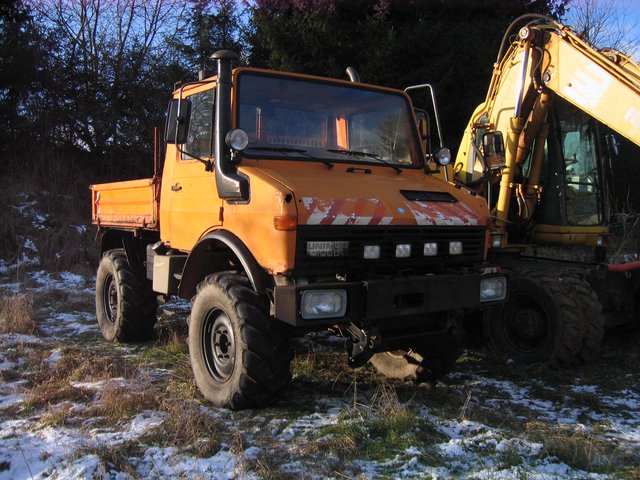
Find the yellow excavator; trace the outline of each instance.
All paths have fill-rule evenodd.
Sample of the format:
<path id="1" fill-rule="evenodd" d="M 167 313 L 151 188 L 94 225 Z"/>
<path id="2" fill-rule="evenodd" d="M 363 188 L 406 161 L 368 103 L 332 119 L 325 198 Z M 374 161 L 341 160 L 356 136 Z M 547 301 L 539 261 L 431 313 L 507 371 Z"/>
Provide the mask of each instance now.
<path id="1" fill-rule="evenodd" d="M 548 17 L 532 14 L 517 18 L 506 31 L 494 69 L 486 99 L 473 113 L 449 175 L 459 185 L 485 197 L 493 219 L 490 246 L 490 261 L 510 267 L 512 274 L 509 301 L 485 315 L 484 334 L 491 350 L 506 360 L 522 364 L 543 364 L 565 366 L 593 359 L 599 352 L 604 330 L 617 325 L 640 321 L 640 262 L 634 261 L 613 265 L 607 263 L 607 247 L 611 242 L 608 206 L 613 162 L 618 155 L 620 135 L 640 147 L 640 66 L 627 55 L 611 49 L 596 49 L 571 29 Z"/>

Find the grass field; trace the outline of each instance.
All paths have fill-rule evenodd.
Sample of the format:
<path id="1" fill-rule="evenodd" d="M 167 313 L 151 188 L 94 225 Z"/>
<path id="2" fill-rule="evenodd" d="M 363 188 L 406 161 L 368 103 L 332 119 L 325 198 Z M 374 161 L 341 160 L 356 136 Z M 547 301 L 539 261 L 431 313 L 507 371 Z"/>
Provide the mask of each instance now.
<path id="1" fill-rule="evenodd" d="M 378 375 L 371 367 L 348 369 L 340 339 L 321 333 L 297 340 L 292 381 L 280 403 L 263 410 L 234 412 L 209 406 L 198 393 L 191 374 L 185 338 L 188 304 L 176 302 L 159 309 L 158 340 L 129 346 L 102 341 L 94 316 L 94 262 L 90 228 L 80 219 L 62 222 L 56 212 L 46 213 L 47 196 L 20 193 L 8 198 L 10 226 L 4 226 L 3 255 L 0 260 L 0 479 L 41 478 L 249 478 L 253 479 L 344 478 L 595 479 L 640 477 L 640 334 L 636 331 L 610 332 L 598 361 L 573 370 L 525 369 L 492 361 L 480 350 L 468 350 L 458 362 L 454 372 L 436 386 L 391 381 Z M 82 253 L 73 261 L 74 246 Z M 66 202 L 53 196 L 49 202 Z"/>

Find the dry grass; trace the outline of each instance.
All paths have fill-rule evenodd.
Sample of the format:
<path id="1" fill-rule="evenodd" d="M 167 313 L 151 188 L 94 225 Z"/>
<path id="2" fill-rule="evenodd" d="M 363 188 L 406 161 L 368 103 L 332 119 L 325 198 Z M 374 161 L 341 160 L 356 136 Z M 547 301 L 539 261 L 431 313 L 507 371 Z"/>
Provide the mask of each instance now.
<path id="1" fill-rule="evenodd" d="M 169 397 L 190 400 L 196 396 L 197 392 L 197 388 L 190 364 L 187 341 L 182 335 L 174 333 L 169 336 L 165 343 L 159 343 L 143 350 L 133 360 L 136 365 L 140 368 L 162 368 L 170 370 L 170 374 L 167 383 L 164 387 Z"/>
<path id="2" fill-rule="evenodd" d="M 25 406 L 32 408 L 47 407 L 64 401 L 81 402 L 87 402 L 91 400 L 94 394 L 91 390 L 85 388 L 72 386 L 68 381 L 55 378 L 39 384 L 30 390 L 25 400 Z"/>
<path id="3" fill-rule="evenodd" d="M 400 400 L 394 386 L 389 382 L 383 381 L 366 402 L 358 404 L 343 413 L 335 424 L 319 428 L 315 440 L 304 447 L 306 452 L 315 454 L 330 452 L 342 461 L 347 461 L 357 457 L 379 461 L 383 461 L 414 444 L 420 444 L 428 447 L 442 441 L 444 437 L 436 429 Z"/>
<path id="4" fill-rule="evenodd" d="M 529 438 L 544 445 L 543 454 L 552 457 L 557 457 L 571 467 L 591 472 L 611 473 L 617 470 L 625 468 L 633 464 L 635 460 L 629 453 L 619 450 L 616 443 L 599 436 L 596 430 L 591 432 L 576 430 L 568 426 L 564 427 L 545 424 L 540 422 L 528 422 L 525 427 L 525 432 Z"/>
<path id="5" fill-rule="evenodd" d="M 77 412 L 73 411 L 76 405 L 71 402 L 64 402 L 48 406 L 40 421 L 44 425 L 54 427 L 63 426 L 68 424 L 77 422 Z"/>
<path id="6" fill-rule="evenodd" d="M 212 455 L 219 451 L 220 447 L 219 432 L 227 431 L 218 421 L 201 408 L 197 402 L 174 399 L 162 403 L 160 409 L 167 414 L 161 425 L 145 436 L 144 441 L 165 446 L 172 446 L 184 449 L 196 456 L 204 458 Z"/>
<path id="7" fill-rule="evenodd" d="M 117 379 L 110 379 L 98 393 L 100 398 L 85 412 L 89 416 L 96 416 L 101 417 L 103 421 L 109 424 L 125 421 L 145 410 L 158 409 L 162 403 L 162 396 L 155 386 L 147 379 L 142 378 L 137 381 L 133 380 L 122 382 Z"/>
<path id="8" fill-rule="evenodd" d="M 37 325 L 33 317 L 33 297 L 29 295 L 9 293 L 0 293 L 0 333 L 36 334 L 37 330 Z"/>
<path id="9" fill-rule="evenodd" d="M 131 377 L 136 373 L 133 368 L 123 365 L 111 358 L 101 355 L 95 354 L 75 345 L 67 345 L 52 351 L 35 350 L 30 353 L 27 363 L 28 377 L 34 385 L 45 383 L 67 383 L 71 381 L 106 381 L 115 377 Z M 56 359 L 51 358 L 55 355 Z"/>
<path id="10" fill-rule="evenodd" d="M 123 443 L 111 444 L 103 444 L 86 450 L 80 455 L 93 454 L 97 455 L 106 466 L 108 470 L 112 470 L 124 473 L 129 478 L 138 479 L 140 477 L 134 466 L 130 462 L 129 458 L 139 455 L 140 445 L 138 441 L 128 441 Z"/>

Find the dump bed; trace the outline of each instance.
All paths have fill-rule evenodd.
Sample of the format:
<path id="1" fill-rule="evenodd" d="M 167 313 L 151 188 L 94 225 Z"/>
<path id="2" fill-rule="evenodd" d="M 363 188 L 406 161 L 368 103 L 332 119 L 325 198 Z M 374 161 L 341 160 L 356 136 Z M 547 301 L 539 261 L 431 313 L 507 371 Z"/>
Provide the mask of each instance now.
<path id="1" fill-rule="evenodd" d="M 155 230 L 159 229 L 159 196 L 160 182 L 158 177 L 144 179 L 91 185 L 92 197 L 92 223 L 101 226 L 109 226 Z"/>

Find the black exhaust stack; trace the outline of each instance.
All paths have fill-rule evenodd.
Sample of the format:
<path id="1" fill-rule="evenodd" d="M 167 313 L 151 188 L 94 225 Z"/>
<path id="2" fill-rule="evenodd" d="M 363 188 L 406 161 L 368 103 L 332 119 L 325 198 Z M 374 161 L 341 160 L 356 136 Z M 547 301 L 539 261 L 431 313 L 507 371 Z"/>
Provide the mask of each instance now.
<path id="1" fill-rule="evenodd" d="M 249 200 L 249 184 L 247 179 L 239 175 L 234 165 L 231 161 L 231 152 L 225 141 L 225 137 L 231 128 L 231 99 L 232 73 L 231 62 L 239 59 L 239 55 L 229 50 L 221 50 L 213 53 L 212 58 L 217 61 L 218 69 L 216 92 L 215 121 L 215 169 L 218 194 L 220 198 L 239 200 Z"/>

